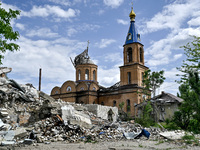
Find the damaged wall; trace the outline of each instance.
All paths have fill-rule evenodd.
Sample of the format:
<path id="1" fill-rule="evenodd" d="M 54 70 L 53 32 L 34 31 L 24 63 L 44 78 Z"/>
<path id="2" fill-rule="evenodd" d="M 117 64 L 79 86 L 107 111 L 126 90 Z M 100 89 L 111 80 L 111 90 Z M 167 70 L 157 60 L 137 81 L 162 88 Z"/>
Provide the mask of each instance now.
<path id="1" fill-rule="evenodd" d="M 102 119 L 111 120 L 109 121 L 113 122 L 117 121 L 118 117 L 118 109 L 117 107 L 113 107 L 105 106 L 94 104 L 88 104 L 85 106 L 89 109 L 87 110 L 95 114 L 96 115 L 98 116 L 96 117 L 101 117 Z"/>

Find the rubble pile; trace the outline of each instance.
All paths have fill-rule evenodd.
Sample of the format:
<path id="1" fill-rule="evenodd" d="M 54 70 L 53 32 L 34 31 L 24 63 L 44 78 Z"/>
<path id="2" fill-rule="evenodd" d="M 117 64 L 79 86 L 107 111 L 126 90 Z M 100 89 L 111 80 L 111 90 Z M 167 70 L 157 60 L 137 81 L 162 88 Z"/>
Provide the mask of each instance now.
<path id="1" fill-rule="evenodd" d="M 3 145 L 28 144 L 32 144 L 36 142 L 41 143 L 46 143 L 59 141 L 74 142 L 84 141 L 86 142 L 99 141 L 112 140 L 116 141 L 124 139 L 134 139 L 143 135 L 147 138 L 149 138 L 150 133 L 155 136 L 159 136 L 160 129 L 152 128 L 145 130 L 138 124 L 131 122 L 117 122 L 118 109 L 115 107 L 102 106 L 94 104 L 86 105 L 65 102 L 61 100 L 56 100 L 44 93 L 35 89 L 31 84 L 21 85 L 14 81 L 6 78 L 6 76 L 0 77 L 0 144 Z M 108 117 L 105 117 L 110 114 L 112 115 Z"/>
<path id="2" fill-rule="evenodd" d="M 86 141 L 90 139 L 92 141 L 98 141 L 102 139 L 104 139 L 104 140 L 108 138 L 111 139 L 119 139 L 123 138 L 123 133 L 118 130 L 111 128 L 105 129 L 107 128 L 102 128 L 97 130 L 93 129 L 88 129 L 83 127 L 81 127 L 78 125 L 74 125 L 66 124 L 61 121 L 57 118 L 47 118 L 47 119 L 40 121 L 34 124 L 35 127 L 34 128 L 33 132 L 36 138 L 35 138 L 37 142 L 41 143 L 42 142 L 49 142 L 64 141 L 71 142 Z"/>

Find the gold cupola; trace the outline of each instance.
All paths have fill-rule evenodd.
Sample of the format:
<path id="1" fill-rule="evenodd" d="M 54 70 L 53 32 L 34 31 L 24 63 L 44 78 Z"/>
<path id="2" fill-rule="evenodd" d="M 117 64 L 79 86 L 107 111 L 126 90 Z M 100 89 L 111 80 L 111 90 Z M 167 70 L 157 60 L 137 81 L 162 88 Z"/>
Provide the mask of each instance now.
<path id="1" fill-rule="evenodd" d="M 136 14 L 135 13 L 133 10 L 133 6 L 132 9 L 129 15 L 129 16 L 131 20 L 131 21 L 135 21 Z"/>

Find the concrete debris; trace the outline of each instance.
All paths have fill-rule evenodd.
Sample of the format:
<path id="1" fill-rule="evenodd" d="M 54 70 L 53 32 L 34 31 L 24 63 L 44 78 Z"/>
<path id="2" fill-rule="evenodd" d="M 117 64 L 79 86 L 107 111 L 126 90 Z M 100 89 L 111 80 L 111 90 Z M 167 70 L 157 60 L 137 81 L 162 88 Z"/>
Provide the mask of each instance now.
<path id="1" fill-rule="evenodd" d="M 7 73 L 11 72 L 12 70 L 12 68 L 2 67 L 0 67 L 0 77 L 8 78 L 7 77 Z"/>
<path id="2" fill-rule="evenodd" d="M 128 139 L 134 139 L 138 136 L 140 136 L 138 135 L 142 132 L 137 132 L 139 133 L 132 131 L 134 132 L 126 132 L 128 133 L 124 132 L 125 137 Z"/>
<path id="3" fill-rule="evenodd" d="M 99 105 L 95 104 L 91 105 L 92 104 L 87 104 L 86 106 L 88 110 L 89 111 L 96 115 L 96 116 L 101 118 L 104 119 L 108 120 L 112 122 L 116 122 L 118 118 L 117 119 L 118 115 L 118 108 L 116 107 L 112 107 Z"/>
<path id="4" fill-rule="evenodd" d="M 152 138 L 160 136 L 161 129 L 157 128 L 149 128 L 144 131 L 143 127 L 133 121 L 127 122 L 117 122 L 118 118 L 118 111 L 117 107 L 102 106 L 95 104 L 82 105 L 73 103 L 65 102 L 60 99 L 56 100 L 41 91 L 37 91 L 31 84 L 22 85 L 13 80 L 8 79 L 4 77 L 0 77 L 0 145 L 8 145 L 25 144 L 29 145 L 35 143 L 49 143 L 59 141 L 73 142 L 84 141 L 86 142 L 111 140 L 134 139 L 138 137 L 142 132 L 148 139 L 151 133 Z"/>
<path id="5" fill-rule="evenodd" d="M 168 139 L 172 140 L 176 140 L 183 139 L 181 138 L 185 135 L 185 131 L 179 130 L 175 130 L 177 131 L 168 131 L 159 133 L 160 135 Z"/>

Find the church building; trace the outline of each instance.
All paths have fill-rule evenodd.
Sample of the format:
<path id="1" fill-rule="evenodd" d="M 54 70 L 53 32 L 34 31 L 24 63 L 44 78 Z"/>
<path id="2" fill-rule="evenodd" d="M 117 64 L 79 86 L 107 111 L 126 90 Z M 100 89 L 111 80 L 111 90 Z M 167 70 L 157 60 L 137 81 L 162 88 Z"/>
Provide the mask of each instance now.
<path id="1" fill-rule="evenodd" d="M 144 71 L 149 69 L 144 65 L 144 52 L 143 45 L 141 42 L 140 35 L 137 31 L 135 25 L 135 19 L 136 15 L 132 9 L 129 15 L 130 19 L 130 25 L 127 36 L 125 42 L 123 52 L 123 65 L 119 67 L 120 69 L 120 81 L 110 87 L 106 88 L 100 85 L 97 80 L 97 76 L 98 66 L 94 64 L 88 55 L 88 48 L 83 52 L 77 56 L 75 58 L 72 62 L 76 70 L 76 81 L 67 81 L 60 87 L 54 87 L 51 92 L 51 96 L 56 99 L 62 99 L 63 101 L 79 103 L 86 104 L 99 104 L 109 106 L 115 106 L 119 108 L 119 104 L 124 103 L 123 111 L 130 113 L 131 117 L 136 115 L 136 111 L 134 106 L 142 101 L 143 97 L 141 93 L 143 88 L 142 83 Z"/>

